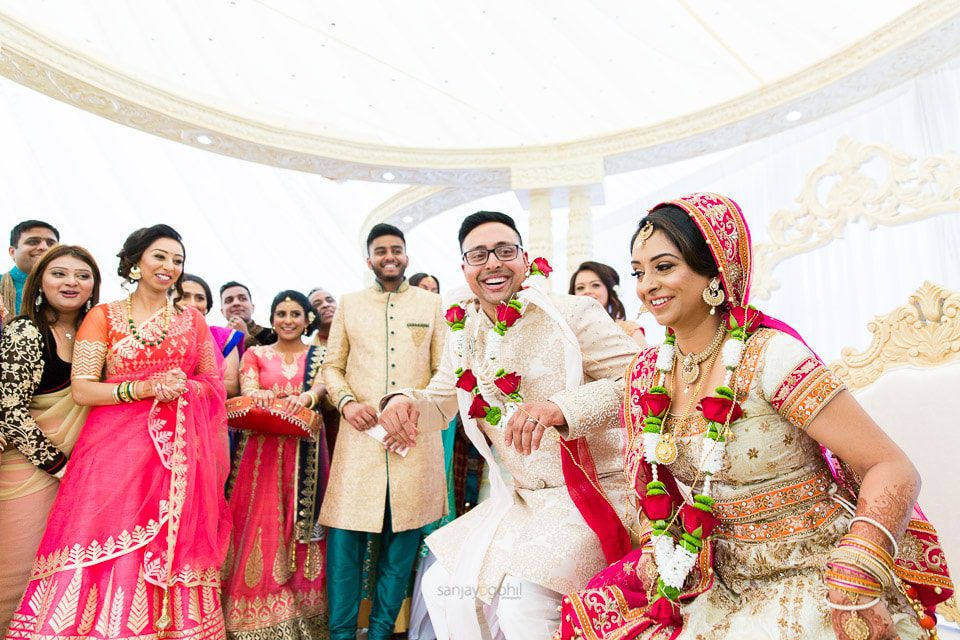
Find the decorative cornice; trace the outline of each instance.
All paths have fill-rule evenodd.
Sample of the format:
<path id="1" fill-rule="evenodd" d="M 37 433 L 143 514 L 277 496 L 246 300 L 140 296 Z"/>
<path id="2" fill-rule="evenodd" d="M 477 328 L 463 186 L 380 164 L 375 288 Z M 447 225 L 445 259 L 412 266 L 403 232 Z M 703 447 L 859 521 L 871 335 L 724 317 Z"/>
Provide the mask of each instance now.
<path id="1" fill-rule="evenodd" d="M 832 364 L 831 368 L 850 390 L 854 391 L 866 388 L 888 370 L 904 366 L 933 367 L 960 359 L 960 294 L 926 281 L 909 299 L 909 303 L 871 321 L 866 327 L 873 334 L 871 343 L 866 350 L 858 352 L 848 346 L 842 350 L 840 361 Z"/>
<path id="2" fill-rule="evenodd" d="M 779 285 L 772 275 L 776 266 L 788 258 L 825 245 L 841 235 L 847 224 L 861 220 L 873 228 L 878 225 L 895 226 L 938 215 L 960 212 L 960 157 L 950 154 L 929 157 L 918 162 L 916 158 L 883 145 L 859 143 L 844 136 L 839 139 L 836 151 L 810 173 L 797 200 L 800 209 L 782 209 L 773 214 L 768 225 L 769 241 L 754 246 L 755 262 L 751 296 L 756 300 L 766 300 Z M 875 178 L 876 172 L 862 172 L 864 165 L 878 159 L 884 168 L 881 179 Z M 829 180 L 829 189 L 821 189 L 822 183 Z"/>
<path id="3" fill-rule="evenodd" d="M 794 126 L 783 118 L 785 111 L 801 105 L 808 120 L 855 102 L 925 70 L 958 50 L 960 35 L 960 0 L 928 0 L 841 52 L 787 78 L 730 101 L 676 119 L 641 128 L 561 144 L 511 148 L 471 149 L 438 149 L 385 146 L 366 141 L 335 138 L 312 132 L 306 123 L 263 121 L 261 115 L 246 114 L 191 100 L 113 70 L 109 66 L 61 46 L 0 13 L 0 73 L 28 87 L 120 123 L 199 148 L 262 163 L 316 173 L 332 178 L 383 181 L 383 172 L 393 172 L 396 183 L 425 184 L 510 189 L 512 168 L 537 167 L 551 180 L 551 165 L 574 166 L 603 158 L 606 173 L 618 173 L 721 149 Z"/>

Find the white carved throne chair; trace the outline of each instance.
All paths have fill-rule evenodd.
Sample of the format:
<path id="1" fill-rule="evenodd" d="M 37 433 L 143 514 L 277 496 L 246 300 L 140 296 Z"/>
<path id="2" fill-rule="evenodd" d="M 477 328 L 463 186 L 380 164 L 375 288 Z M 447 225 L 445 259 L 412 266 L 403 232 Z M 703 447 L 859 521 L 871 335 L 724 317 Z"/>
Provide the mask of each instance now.
<path id="1" fill-rule="evenodd" d="M 921 474 L 922 486 L 919 500 L 925 514 L 936 527 L 949 565 L 954 572 L 960 571 L 960 469 L 960 294 L 925 281 L 907 303 L 867 324 L 873 340 L 867 349 L 859 352 L 849 347 L 843 348 L 840 361 L 830 365 L 867 411 L 908 455 Z M 938 608 L 941 618 L 960 623 L 955 597 Z"/>

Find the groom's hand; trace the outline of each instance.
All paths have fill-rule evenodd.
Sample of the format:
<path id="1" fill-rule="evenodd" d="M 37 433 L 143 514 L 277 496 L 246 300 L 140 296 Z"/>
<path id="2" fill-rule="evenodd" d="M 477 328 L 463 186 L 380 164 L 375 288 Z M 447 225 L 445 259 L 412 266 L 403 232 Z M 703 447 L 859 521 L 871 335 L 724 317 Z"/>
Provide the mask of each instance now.
<path id="1" fill-rule="evenodd" d="M 384 444 L 392 451 L 415 446 L 418 433 L 417 425 L 420 413 L 415 404 L 408 397 L 398 395 L 390 398 L 380 415 L 380 423 L 388 434 Z"/>
<path id="2" fill-rule="evenodd" d="M 545 430 L 550 427 L 561 427 L 566 426 L 565 416 L 557 405 L 549 401 L 522 403 L 506 425 L 504 436 L 504 442 L 507 447 L 514 446 L 519 453 L 526 455 L 539 448 Z"/>

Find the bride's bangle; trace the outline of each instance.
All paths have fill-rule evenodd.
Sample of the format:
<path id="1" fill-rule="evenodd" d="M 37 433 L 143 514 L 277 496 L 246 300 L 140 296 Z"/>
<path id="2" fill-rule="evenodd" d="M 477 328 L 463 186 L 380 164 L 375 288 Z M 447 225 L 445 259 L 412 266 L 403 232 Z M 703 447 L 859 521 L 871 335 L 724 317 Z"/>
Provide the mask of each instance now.
<path id="1" fill-rule="evenodd" d="M 876 597 L 872 600 L 863 604 L 856 604 L 846 605 L 830 601 L 828 596 L 826 600 L 827 606 L 833 609 L 841 611 L 859 611 L 869 609 L 880 602 L 880 597 Z"/>
<path id="2" fill-rule="evenodd" d="M 885 535 L 892 545 L 892 558 L 896 559 L 898 555 L 898 545 L 896 540 L 890 531 L 883 525 L 875 519 L 865 516 L 856 516 L 850 520 L 850 526 L 855 522 L 860 521 L 872 525 Z"/>

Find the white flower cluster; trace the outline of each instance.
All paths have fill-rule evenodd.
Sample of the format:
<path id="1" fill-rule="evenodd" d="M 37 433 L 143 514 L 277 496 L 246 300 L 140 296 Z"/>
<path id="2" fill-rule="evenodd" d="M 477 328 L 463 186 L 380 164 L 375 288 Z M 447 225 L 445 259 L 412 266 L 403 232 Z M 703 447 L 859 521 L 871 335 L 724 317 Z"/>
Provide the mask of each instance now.
<path id="1" fill-rule="evenodd" d="M 641 434 L 644 448 L 644 457 L 647 463 L 652 464 L 656 464 L 657 462 L 656 449 L 660 440 L 660 433 L 649 433 L 645 432 Z"/>
<path id="2" fill-rule="evenodd" d="M 671 344 L 661 344 L 658 349 L 656 364 L 656 368 L 660 371 L 664 372 L 668 372 L 672 370 L 675 356 L 675 347 Z"/>
<path id="3" fill-rule="evenodd" d="M 736 339 L 729 339 L 723 344 L 722 351 L 722 358 L 724 366 L 728 370 L 733 370 L 739 365 L 745 347 L 745 343 Z"/>
<path id="4" fill-rule="evenodd" d="M 688 575 L 696 562 L 698 554 L 692 553 L 676 543 L 669 534 L 658 536 L 654 548 L 655 558 L 660 577 L 666 585 L 678 589 L 682 589 Z"/>
<path id="5" fill-rule="evenodd" d="M 715 475 L 721 470 L 725 456 L 726 442 L 722 441 L 716 441 L 709 438 L 705 437 L 700 466 L 704 474 Z"/>

